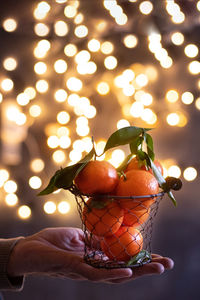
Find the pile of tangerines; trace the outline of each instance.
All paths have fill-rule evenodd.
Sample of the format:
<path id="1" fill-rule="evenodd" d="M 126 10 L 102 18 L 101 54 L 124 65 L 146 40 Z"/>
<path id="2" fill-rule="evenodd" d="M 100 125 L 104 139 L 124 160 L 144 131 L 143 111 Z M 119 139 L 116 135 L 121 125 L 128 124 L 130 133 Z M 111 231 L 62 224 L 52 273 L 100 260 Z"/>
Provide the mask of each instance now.
<path id="1" fill-rule="evenodd" d="M 58 189 L 63 189 L 71 191 L 76 196 L 76 200 L 80 198 L 84 206 L 81 206 L 81 218 L 83 222 L 87 240 L 92 243 L 92 237 L 99 242 L 102 251 L 109 260 L 119 262 L 123 261 L 126 265 L 135 260 L 138 261 L 138 256 L 140 261 L 143 254 L 144 260 L 150 255 L 143 247 L 145 243 L 144 235 L 145 231 L 143 225 L 148 225 L 149 216 L 151 215 L 153 205 L 156 201 L 160 187 L 162 193 L 167 193 L 172 202 L 176 207 L 176 201 L 171 190 L 180 190 L 182 183 L 177 178 L 171 177 L 163 178 L 163 169 L 159 161 L 155 159 L 153 140 L 148 131 L 152 129 L 129 126 L 124 128 L 119 129 L 110 136 L 107 141 L 104 149 L 103 154 L 110 149 L 118 146 L 129 145 L 130 153 L 116 170 L 108 161 L 97 160 L 97 156 L 94 145 L 91 151 L 79 161 L 73 165 L 58 169 L 50 180 L 46 188 L 39 193 L 39 195 L 46 195 L 52 193 Z M 146 151 L 142 151 L 144 143 Z"/>
<path id="2" fill-rule="evenodd" d="M 93 160 L 89 161 L 83 169 L 78 174 L 75 178 L 74 183 L 81 193 L 87 195 L 93 195 L 86 198 L 82 212 L 82 220 L 87 230 L 90 234 L 96 236 L 100 241 L 101 249 L 106 256 L 111 260 L 120 261 L 129 261 L 131 257 L 136 255 L 143 249 L 143 237 L 140 228 L 148 219 L 151 207 L 156 199 L 155 195 L 159 193 L 159 184 L 151 169 L 147 168 L 147 166 L 139 161 L 135 155 L 130 161 L 123 172 L 119 174 L 115 168 L 107 161 Z M 158 160 L 154 160 L 154 163 L 162 175 L 163 169 Z"/>

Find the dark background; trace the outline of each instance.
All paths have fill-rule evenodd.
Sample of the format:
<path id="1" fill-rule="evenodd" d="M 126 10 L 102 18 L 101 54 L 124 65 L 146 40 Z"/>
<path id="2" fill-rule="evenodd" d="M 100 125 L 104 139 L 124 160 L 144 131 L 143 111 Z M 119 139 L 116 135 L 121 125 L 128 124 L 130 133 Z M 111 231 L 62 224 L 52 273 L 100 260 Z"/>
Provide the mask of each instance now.
<path id="1" fill-rule="evenodd" d="M 101 283 L 80 282 L 42 277 L 30 277 L 26 278 L 24 289 L 20 292 L 3 292 L 5 300 L 23 299 L 36 300 L 72 299 L 76 300 L 83 299 L 106 300 L 111 299 L 158 300 L 179 299 L 186 300 L 190 299 L 195 300 L 200 299 L 200 241 L 199 237 L 200 227 L 199 176 L 194 182 L 188 182 L 183 179 L 183 187 L 181 191 L 175 193 L 178 205 L 176 209 L 166 196 L 161 203 L 154 224 L 152 247 L 153 252 L 173 258 L 175 265 L 174 269 L 166 272 L 160 276 L 152 276 L 144 277 L 122 285 L 108 285 Z M 200 96 L 196 84 L 198 76 L 190 76 L 186 70 L 186 66 L 189 61 L 183 54 L 183 48 L 174 47 L 169 41 L 169 34 L 178 28 L 185 35 L 186 43 L 194 43 L 198 46 L 200 39 L 199 15 L 195 8 L 196 1 L 177 1 L 186 15 L 186 21 L 181 25 L 177 27 L 170 22 L 165 11 L 162 6 L 162 2 L 154 1 L 154 11 L 148 18 L 144 18 L 138 11 L 136 4 L 131 4 L 126 1 L 119 1 L 131 20 L 131 24 L 124 31 L 136 34 L 140 40 L 140 46 L 131 52 L 118 43 L 124 32 L 116 26 L 99 1 L 81 0 L 81 9 L 87 16 L 88 27 L 96 20 L 103 19 L 107 20 L 109 28 L 104 34 L 103 38 L 110 40 L 115 44 L 119 45 L 115 53 L 120 62 L 120 68 L 124 68 L 135 62 L 146 63 L 152 63 L 159 68 L 159 64 L 146 48 L 145 35 L 146 30 L 151 23 L 161 31 L 163 44 L 173 58 L 175 65 L 171 70 L 167 71 L 159 69 L 159 77 L 156 83 L 151 87 L 154 94 L 158 100 L 154 107 L 160 119 L 159 126 L 153 133 L 155 140 L 155 147 L 161 159 L 175 158 L 179 165 L 183 169 L 188 166 L 194 166 L 199 173 L 199 152 L 200 148 L 199 137 L 199 113 L 193 105 L 184 108 L 189 116 L 189 122 L 185 128 L 168 127 L 164 121 L 164 116 L 168 108 L 163 99 L 165 91 L 170 88 L 176 88 L 183 92 L 187 90 L 192 91 L 196 98 Z M 0 5 L 0 15 L 1 21 L 8 17 L 16 17 L 19 22 L 17 31 L 9 34 L 0 27 L 0 51 L 1 75 L 7 73 L 2 67 L 2 60 L 9 55 L 19 57 L 19 64 L 17 70 L 8 74 L 15 82 L 14 96 L 22 90 L 25 86 L 35 82 L 36 78 L 33 71 L 34 59 L 31 52 L 35 43 L 38 39 L 33 32 L 34 21 L 32 15 L 33 8 L 37 1 L 14 1 L 8 0 Z M 69 199 L 74 211 L 66 216 L 55 215 L 49 216 L 43 212 L 43 199 L 36 197 L 36 193 L 28 188 L 26 180 L 29 171 L 27 165 L 29 158 L 26 142 L 22 144 L 23 160 L 19 166 L 8 166 L 21 187 L 19 193 L 21 204 L 28 204 L 32 209 L 32 219 L 22 221 L 17 217 L 16 208 L 6 208 L 0 199 L 0 229 L 1 237 L 11 237 L 32 234 L 45 227 L 60 226 L 81 226 L 74 199 Z M 91 122 L 91 129 L 97 137 L 108 137 L 108 133 L 112 133 L 121 112 L 114 95 L 108 96 L 107 101 L 102 102 L 98 95 L 92 94 L 92 98 L 98 111 L 96 119 Z M 45 136 L 41 129 L 47 119 L 36 122 L 29 130 L 29 135 L 33 136 L 38 143 L 41 153 L 48 163 L 50 154 L 45 145 Z M 54 1 L 49 1 L 54 9 L 51 16 L 48 20 L 50 26 L 53 26 L 54 14 L 61 15 L 61 10 L 57 9 Z M 55 112 L 52 101 L 46 112 L 49 120 Z M 55 167 L 49 163 L 47 170 L 47 177 L 51 175 Z M 51 88 L 56 84 L 57 76 L 50 78 Z M 79 50 L 84 48 L 86 40 L 78 43 Z M 57 38 L 51 33 L 48 37 L 52 42 Z M 87 84 L 92 87 L 93 82 L 88 79 Z M 51 97 L 51 90 L 48 95 L 48 102 Z M 51 56 L 48 60 L 51 64 Z M 74 125 L 71 123 L 72 130 Z"/>

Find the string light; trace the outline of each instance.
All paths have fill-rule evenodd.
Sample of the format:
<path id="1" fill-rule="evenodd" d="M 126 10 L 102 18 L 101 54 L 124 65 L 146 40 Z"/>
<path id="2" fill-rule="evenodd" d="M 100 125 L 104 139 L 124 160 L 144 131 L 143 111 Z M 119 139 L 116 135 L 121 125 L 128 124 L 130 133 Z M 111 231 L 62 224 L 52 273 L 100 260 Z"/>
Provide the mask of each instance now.
<path id="1" fill-rule="evenodd" d="M 35 19 L 34 33 L 37 39 L 34 45 L 33 53 L 35 62 L 33 69 L 35 73 L 36 81 L 35 85 L 27 87 L 16 96 L 16 106 L 11 108 L 7 111 L 6 116 L 9 120 L 20 126 L 31 126 L 41 114 L 45 123 L 45 132 L 47 141 L 48 151 L 52 151 L 52 163 L 59 164 L 74 163 L 80 160 L 85 152 L 89 152 L 93 146 L 91 140 L 88 136 L 92 130 L 90 120 L 96 116 L 98 111 L 94 105 L 95 94 L 104 102 L 116 96 L 117 102 L 121 109 L 122 117 L 116 124 L 117 129 L 129 126 L 134 122 L 153 126 L 160 120 L 158 112 L 160 108 L 153 84 L 162 74 L 171 74 L 169 69 L 178 63 L 172 55 L 174 46 L 180 46 L 187 62 L 186 67 L 189 75 L 198 75 L 200 70 L 200 64 L 198 60 L 199 50 L 197 44 L 184 34 L 180 25 L 188 18 L 181 10 L 181 4 L 179 5 L 172 0 L 165 3 L 166 11 L 169 15 L 172 29 L 169 35 L 164 36 L 157 32 L 150 26 L 145 32 L 148 43 L 148 49 L 159 63 L 150 65 L 148 63 L 127 65 L 125 61 L 121 65 L 121 58 L 118 54 L 121 46 L 132 56 L 142 45 L 141 40 L 137 33 L 130 33 L 128 26 L 121 27 L 130 21 L 118 1 L 103 0 L 103 4 L 110 19 L 106 20 L 98 20 L 91 28 L 85 14 L 79 12 L 80 1 L 54 0 L 65 15 L 57 15 L 50 28 L 49 17 L 45 19 L 53 6 L 50 2 L 44 1 L 39 2 L 32 13 Z M 200 110 L 200 98 L 195 99 L 196 91 L 184 91 L 179 87 L 168 86 L 161 96 L 166 100 L 162 108 L 167 110 L 165 122 L 171 126 L 185 127 L 189 120 L 187 111 L 178 111 L 182 106 L 194 103 L 195 109 Z M 9 182 L 9 175 L 2 177 L 0 172 L 0 185 L 7 194 L 5 200 L 7 205 L 12 206 L 18 204 L 18 199 Z M 166 169 L 170 176 L 180 177 L 182 173 L 185 180 L 191 181 L 196 178 L 198 172 L 195 168 L 184 171 L 175 163 Z M 55 110 L 56 118 L 51 124 L 46 115 L 46 92 L 53 89 L 54 104 L 60 109 Z M 155 4 L 150 1 L 140 1 L 137 6 L 140 12 L 140 17 L 150 21 L 151 13 L 156 13 Z M 11 91 L 15 94 L 13 74 L 9 73 L 11 78 L 0 78 L 0 85 L 3 94 L 0 93 L 0 102 L 4 102 L 4 93 Z M 10 56 L 4 59 L 2 63 L 5 70 L 11 72 L 17 68 L 21 59 Z M 30 161 L 30 170 L 35 173 L 41 173 L 45 167 L 45 161 L 39 157 Z M 68 213 L 70 206 L 67 201 L 62 201 L 57 205 L 53 202 L 50 214 L 57 210 L 62 214 Z M 123 151 L 113 150 L 110 161 L 117 167 L 125 156 Z M 111 15 L 114 26 L 120 33 L 119 44 L 112 38 L 108 38 Z M 13 19 L 6 19 L 2 24 L 5 31 L 11 32 L 17 29 L 17 21 Z M 30 188 L 39 189 L 42 184 L 42 177 L 33 175 L 29 181 Z M 28 218 L 31 214 L 31 209 L 27 206 L 21 214 L 20 218 Z M 97 145 L 102 152 L 106 141 L 98 141 Z M 194 76 L 195 88 L 199 88 L 199 80 Z M 198 12 L 200 9 L 199 0 L 196 5 Z M 134 5 L 137 0 L 128 0 Z M 104 154 L 100 159 L 108 159 Z M 62 38 L 67 36 L 68 43 Z M 76 124 L 73 129 L 73 123 L 76 119 Z M 52 85 L 52 78 L 56 79 Z M 63 125 L 70 124 L 69 128 Z M 59 84 L 55 81 L 59 78 Z M 120 70 L 120 74 L 116 71 Z"/>
<path id="2" fill-rule="evenodd" d="M 70 204 L 66 201 L 61 201 L 58 205 L 58 211 L 62 214 L 67 214 L 70 210 Z"/>
<path id="3" fill-rule="evenodd" d="M 69 30 L 67 23 L 61 20 L 59 21 L 57 21 L 54 25 L 54 30 L 56 34 L 56 35 L 62 37 L 67 35 Z"/>
<path id="4" fill-rule="evenodd" d="M 4 30 L 8 32 L 12 32 L 16 30 L 17 26 L 17 22 L 16 20 L 12 18 L 7 18 L 9 19 L 4 20 L 2 25 L 3 25 Z"/>
<path id="5" fill-rule="evenodd" d="M 18 210 L 18 214 L 21 219 L 28 219 L 31 215 L 31 211 L 30 207 L 26 205 L 23 205 L 19 207 Z"/>
<path id="6" fill-rule="evenodd" d="M 17 195 L 13 193 L 10 193 L 5 196 L 5 201 L 8 206 L 14 206 L 18 203 L 18 199 Z"/>
<path id="7" fill-rule="evenodd" d="M 44 204 L 44 208 L 43 206 L 45 213 L 50 214 L 51 214 L 55 213 L 56 209 L 56 204 L 52 201 L 48 201 Z"/>
<path id="8" fill-rule="evenodd" d="M 184 170 L 183 174 L 184 178 L 188 181 L 192 181 L 196 179 L 197 175 L 197 170 L 193 167 L 188 167 Z"/>
<path id="9" fill-rule="evenodd" d="M 153 9 L 153 5 L 152 2 L 148 1 L 143 1 L 139 6 L 140 11 L 144 14 L 147 15 L 151 13 Z"/>
<path id="10" fill-rule="evenodd" d="M 3 64 L 4 68 L 8 71 L 12 71 L 15 70 L 17 66 L 17 62 L 15 58 L 11 57 L 6 58 L 3 62 Z"/>
<path id="11" fill-rule="evenodd" d="M 13 82 L 10 78 L 6 78 L 2 80 L 1 83 L 1 87 L 3 91 L 8 92 L 12 90 L 14 86 L 14 83 Z"/>

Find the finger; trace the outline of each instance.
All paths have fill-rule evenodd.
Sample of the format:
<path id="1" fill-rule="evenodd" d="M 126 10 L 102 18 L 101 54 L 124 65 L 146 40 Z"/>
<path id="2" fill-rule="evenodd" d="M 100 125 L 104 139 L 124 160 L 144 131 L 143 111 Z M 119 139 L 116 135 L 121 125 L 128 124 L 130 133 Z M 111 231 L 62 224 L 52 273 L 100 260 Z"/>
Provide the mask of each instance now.
<path id="1" fill-rule="evenodd" d="M 132 275 L 132 271 L 130 268 L 112 269 L 101 269 L 95 268 L 91 266 L 84 263 L 83 263 L 79 265 L 79 270 L 77 270 L 79 274 L 85 278 L 89 279 L 88 280 L 96 282 L 101 281 L 105 281 L 113 279 L 115 279 L 130 278 Z"/>
<path id="2" fill-rule="evenodd" d="M 156 257 L 151 261 L 159 263 L 163 265 L 165 269 L 172 269 L 174 267 L 174 263 L 173 260 L 167 257 Z"/>
<path id="3" fill-rule="evenodd" d="M 152 262 L 152 263 L 147 264 L 140 267 L 136 267 L 132 269 L 133 273 L 133 275 L 129 278 L 122 278 L 111 280 L 110 279 L 110 283 L 122 283 L 130 281 L 138 278 L 142 276 L 153 275 L 157 274 L 159 275 L 163 273 L 164 271 L 165 270 L 163 265 L 159 263 L 155 262 L 156 263 Z"/>
<path id="4" fill-rule="evenodd" d="M 153 258 L 162 257 L 164 257 L 159 254 L 151 254 L 152 259 Z"/>
<path id="5" fill-rule="evenodd" d="M 163 273 L 165 269 L 163 265 L 161 263 L 157 262 L 152 262 L 147 264 L 146 264 L 140 267 L 136 267 L 132 269 L 133 274 L 132 278 L 134 279 L 145 275 L 162 274 Z"/>

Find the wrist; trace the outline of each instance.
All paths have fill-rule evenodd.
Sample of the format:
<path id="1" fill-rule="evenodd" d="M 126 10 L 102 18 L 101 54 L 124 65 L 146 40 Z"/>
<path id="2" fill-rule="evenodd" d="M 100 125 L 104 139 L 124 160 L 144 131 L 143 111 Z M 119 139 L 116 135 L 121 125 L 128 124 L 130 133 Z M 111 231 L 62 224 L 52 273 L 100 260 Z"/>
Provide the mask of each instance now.
<path id="1" fill-rule="evenodd" d="M 7 265 L 7 273 L 8 277 L 13 277 L 24 276 L 23 272 L 21 270 L 21 265 L 23 265 L 22 260 L 21 262 L 22 254 L 22 245 L 24 242 L 25 238 L 22 237 L 22 238 L 17 239 L 16 242 L 13 247 L 10 254 Z"/>

